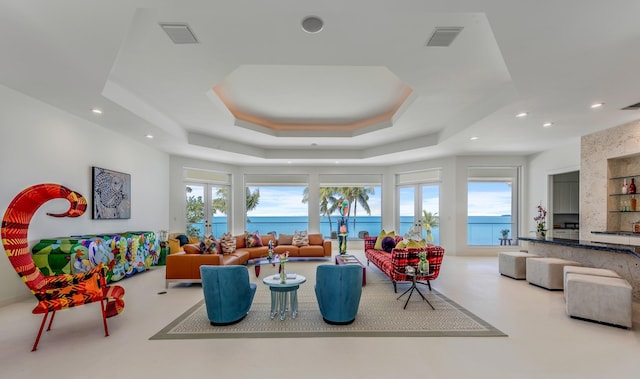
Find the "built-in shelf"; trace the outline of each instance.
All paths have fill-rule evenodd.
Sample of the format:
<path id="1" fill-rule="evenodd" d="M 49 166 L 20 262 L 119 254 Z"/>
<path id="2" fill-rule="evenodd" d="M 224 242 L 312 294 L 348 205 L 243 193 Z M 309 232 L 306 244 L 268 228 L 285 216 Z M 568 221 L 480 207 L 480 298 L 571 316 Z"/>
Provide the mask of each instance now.
<path id="1" fill-rule="evenodd" d="M 629 179 L 637 177 L 640 177 L 640 174 L 636 175 L 630 175 L 622 176 L 612 177 L 608 179 L 612 180 Z"/>
<path id="2" fill-rule="evenodd" d="M 628 196 L 639 195 L 638 193 L 626 194 L 618 193 L 614 193 L 616 194 L 611 194 L 608 196 Z"/>
<path id="3" fill-rule="evenodd" d="M 636 210 L 637 211 L 609 211 L 609 213 L 640 213 L 640 211 Z"/>

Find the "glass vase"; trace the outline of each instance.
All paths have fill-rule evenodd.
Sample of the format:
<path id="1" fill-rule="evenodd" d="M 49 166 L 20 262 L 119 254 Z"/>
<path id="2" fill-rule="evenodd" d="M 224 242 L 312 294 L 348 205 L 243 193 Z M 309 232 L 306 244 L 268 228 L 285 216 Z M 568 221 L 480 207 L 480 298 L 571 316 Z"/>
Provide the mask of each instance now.
<path id="1" fill-rule="evenodd" d="M 286 273 L 285 266 L 284 262 L 281 262 L 280 273 L 280 282 L 281 284 L 285 284 L 286 282 Z"/>

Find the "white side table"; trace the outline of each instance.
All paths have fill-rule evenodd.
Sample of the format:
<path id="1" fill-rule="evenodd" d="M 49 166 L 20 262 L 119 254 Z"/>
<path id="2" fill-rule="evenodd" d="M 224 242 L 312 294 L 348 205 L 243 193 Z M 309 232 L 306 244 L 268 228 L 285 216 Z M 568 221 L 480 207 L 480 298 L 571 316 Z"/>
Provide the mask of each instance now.
<path id="1" fill-rule="evenodd" d="M 284 320 L 286 318 L 287 302 L 289 302 L 291 307 L 291 312 L 292 318 L 296 318 L 298 311 L 297 291 L 300 284 L 306 282 L 306 279 L 303 275 L 295 274 L 295 278 L 288 278 L 285 283 L 280 283 L 280 274 L 275 275 L 269 275 L 263 279 L 263 283 L 269 286 L 271 293 L 271 309 L 270 318 L 273 319 L 278 312 L 280 316 L 280 320 Z M 287 294 L 289 294 L 289 298 L 287 298 Z"/>

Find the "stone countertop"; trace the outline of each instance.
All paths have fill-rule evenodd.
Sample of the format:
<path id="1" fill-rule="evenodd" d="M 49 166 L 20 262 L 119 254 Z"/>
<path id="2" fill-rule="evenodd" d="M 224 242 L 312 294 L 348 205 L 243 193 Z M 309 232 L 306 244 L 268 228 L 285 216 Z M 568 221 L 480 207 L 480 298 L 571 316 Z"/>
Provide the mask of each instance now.
<path id="1" fill-rule="evenodd" d="M 597 234 L 614 235 L 627 236 L 640 237 L 640 233 L 636 233 L 629 231 L 591 231 L 592 234 Z"/>
<path id="2" fill-rule="evenodd" d="M 604 251 L 618 253 L 629 254 L 634 256 L 640 260 L 640 246 L 616 244 L 581 240 L 573 240 L 547 237 L 547 239 L 541 239 L 525 237 L 518 237 L 518 240 L 546 244 L 565 246 L 570 247 L 587 249 Z"/>

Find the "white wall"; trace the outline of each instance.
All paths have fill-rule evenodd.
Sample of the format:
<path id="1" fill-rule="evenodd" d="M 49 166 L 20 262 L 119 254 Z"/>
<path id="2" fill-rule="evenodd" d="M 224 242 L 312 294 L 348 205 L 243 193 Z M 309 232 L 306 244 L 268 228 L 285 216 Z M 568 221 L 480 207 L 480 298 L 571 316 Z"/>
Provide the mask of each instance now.
<path id="1" fill-rule="evenodd" d="M 50 182 L 64 185 L 84 195 L 91 207 L 91 166 L 97 166 L 131 174 L 132 207 L 131 218 L 127 220 L 92 220 L 90 209 L 78 219 L 46 217 L 45 211 L 59 212 L 68 208 L 65 200 L 55 200 L 45 204 L 33 219 L 29 231 L 29 241 L 30 247 L 42 238 L 94 233 L 120 232 L 130 230 L 148 230 L 155 231 L 168 228 L 169 214 L 168 204 L 169 198 L 168 178 L 169 156 L 139 142 L 132 140 L 5 87 L 0 85 L 0 189 L 0 211 L 3 215 L 8 205 L 15 195 L 25 188 L 37 184 Z M 0 257 L 0 306 L 18 300 L 29 293 L 7 259 Z M 5 250 L 0 246 L 3 256 Z"/>

